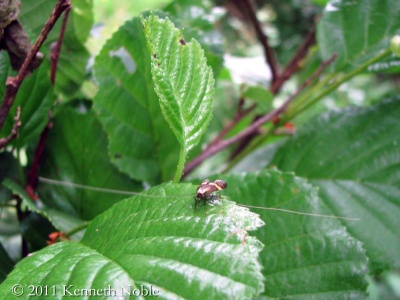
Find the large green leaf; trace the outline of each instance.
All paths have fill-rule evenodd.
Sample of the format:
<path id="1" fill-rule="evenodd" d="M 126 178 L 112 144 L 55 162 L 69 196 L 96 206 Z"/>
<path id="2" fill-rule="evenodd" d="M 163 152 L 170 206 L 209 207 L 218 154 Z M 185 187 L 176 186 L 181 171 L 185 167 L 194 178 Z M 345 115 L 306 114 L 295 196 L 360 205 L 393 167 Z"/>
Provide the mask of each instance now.
<path id="1" fill-rule="evenodd" d="M 373 271 L 378 272 L 383 269 L 395 267 L 400 268 L 400 257 L 398 253 L 400 246 L 399 234 L 400 222 L 400 142 L 399 138 L 400 118 L 400 102 L 398 98 L 388 101 L 383 101 L 378 105 L 368 108 L 349 108 L 341 111 L 329 113 L 318 118 L 308 124 L 292 139 L 287 142 L 276 154 L 272 164 L 285 171 L 293 171 L 298 175 L 309 179 L 314 184 L 320 187 L 320 195 L 327 206 L 337 215 L 361 218 L 360 222 L 343 222 L 351 234 L 362 241 L 369 257 Z"/>
<path id="2" fill-rule="evenodd" d="M 107 138 L 93 111 L 86 106 L 84 102 L 79 101 L 60 107 L 60 111 L 53 120 L 54 125 L 48 136 L 42 167 L 39 175 L 44 177 L 67 182 L 73 182 L 95 187 L 107 187 L 111 189 L 131 191 L 139 188 L 138 184 L 131 180 L 125 175 L 121 173 L 110 163 L 107 152 Z M 76 189 L 66 186 L 57 186 L 49 184 L 40 184 L 38 189 L 40 198 L 48 207 L 81 219 L 90 220 L 126 196 L 118 194 L 106 194 L 84 189 Z"/>
<path id="3" fill-rule="evenodd" d="M 17 94 L 13 105 L 11 108 L 0 134 L 0 138 L 8 136 L 15 122 L 15 118 L 18 106 L 21 106 L 21 116 L 20 114 L 21 125 L 18 138 L 13 141 L 12 145 L 20 148 L 32 141 L 37 139 L 48 122 L 48 114 L 54 99 L 53 89 L 52 89 L 48 75 L 49 63 L 45 62 L 32 74 L 24 80 Z M 0 55 L 0 62 L 3 66 L 0 70 L 0 97 L 2 98 L 5 91 L 5 83 L 8 76 L 12 76 L 14 73 L 11 69 L 8 62 L 4 59 L 4 55 Z"/>
<path id="4" fill-rule="evenodd" d="M 259 227 L 262 223 L 258 216 L 227 201 L 213 207 L 193 211 L 193 196 L 181 196 L 187 194 L 193 194 L 195 187 L 189 184 L 166 184 L 149 190 L 147 196 L 137 196 L 124 200 L 91 222 L 81 243 L 64 242 L 46 248 L 21 261 L 0 287 L 0 293 L 4 299 L 12 298 L 11 287 L 17 283 L 26 288 L 30 285 L 56 286 L 56 294 L 60 297 L 63 285 L 72 285 L 73 289 L 106 289 L 109 285 L 121 292 L 121 284 L 126 290 L 130 287 L 158 290 L 161 299 L 242 299 L 253 298 L 263 290 L 261 267 L 257 259 L 261 246 L 258 240 L 248 236 L 244 245 L 242 242 L 244 234 Z M 29 299 L 25 293 L 21 299 Z M 157 198 L 166 196 L 171 198 Z M 126 294 L 124 299 L 130 298 Z"/>
<path id="5" fill-rule="evenodd" d="M 119 169 L 135 179 L 157 182 L 170 179 L 175 169 L 179 151 L 179 146 L 161 112 L 151 77 L 150 64 L 150 53 L 147 48 L 140 20 L 136 18 L 121 27 L 105 45 L 95 62 L 95 75 L 99 85 L 99 90 L 94 100 L 94 109 L 98 112 L 98 117 L 108 135 L 109 141 L 109 151 L 112 161 Z"/>
<path id="6" fill-rule="evenodd" d="M 211 68 L 208 66 L 200 45 L 197 41 L 193 39 L 189 42 L 185 41 L 181 31 L 175 28 L 172 22 L 167 19 L 161 19 L 157 16 L 151 15 L 142 21 L 147 41 L 151 52 L 151 66 L 154 83 L 157 94 L 160 98 L 160 106 L 165 118 L 172 129 L 182 148 L 184 156 L 198 143 L 206 129 L 211 117 L 212 107 L 212 97 L 214 89 L 214 81 Z"/>
<path id="7" fill-rule="evenodd" d="M 255 234 L 265 246 L 260 255 L 265 279 L 265 295 L 274 298 L 286 297 L 300 299 L 344 299 L 353 297 L 364 298 L 367 284 L 364 278 L 367 272 L 367 259 L 360 242 L 354 239 L 340 223 L 337 219 L 297 214 L 289 212 L 250 208 L 258 213 L 267 226 L 258 230 Z M 228 187 L 223 193 L 240 204 L 289 210 L 304 213 L 332 215 L 318 196 L 317 190 L 304 180 L 289 173 L 284 173 L 274 170 L 265 170 L 257 173 L 239 174 L 228 174 L 221 177 L 228 182 Z"/>
<path id="8" fill-rule="evenodd" d="M 335 53 L 339 55 L 334 64 L 336 71 L 345 67 L 354 67 L 379 53 L 383 49 L 387 48 L 391 39 L 400 28 L 400 2 L 391 0 L 333 0 L 327 4 L 322 18 L 317 27 L 317 37 L 319 46 L 323 57 L 327 59 Z"/>

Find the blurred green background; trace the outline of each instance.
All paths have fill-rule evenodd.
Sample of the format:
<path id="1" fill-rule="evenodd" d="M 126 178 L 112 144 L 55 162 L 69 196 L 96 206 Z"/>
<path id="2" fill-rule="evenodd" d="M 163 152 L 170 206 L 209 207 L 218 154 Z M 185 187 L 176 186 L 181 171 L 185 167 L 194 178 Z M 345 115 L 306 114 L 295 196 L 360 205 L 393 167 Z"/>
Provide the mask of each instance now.
<path id="1" fill-rule="evenodd" d="M 93 0 L 94 8 L 94 19 L 95 25 L 92 31 L 92 33 L 86 45 L 92 55 L 96 55 L 100 50 L 105 41 L 126 21 L 146 10 L 159 9 L 171 1 L 167 0 L 139 0 L 134 1 L 128 0 L 121 0 L 117 1 L 109 0 Z"/>

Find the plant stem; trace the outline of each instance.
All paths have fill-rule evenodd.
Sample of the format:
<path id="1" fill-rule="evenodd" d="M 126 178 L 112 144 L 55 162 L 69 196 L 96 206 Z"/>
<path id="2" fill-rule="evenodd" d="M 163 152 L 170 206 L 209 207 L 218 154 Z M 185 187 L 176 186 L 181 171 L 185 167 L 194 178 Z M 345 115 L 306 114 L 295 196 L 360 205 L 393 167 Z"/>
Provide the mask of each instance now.
<path id="1" fill-rule="evenodd" d="M 285 116 L 284 121 L 288 121 L 289 119 L 285 117 L 291 113 L 291 112 L 295 111 L 304 104 L 307 100 L 308 99 L 312 98 L 312 96 L 315 92 L 316 91 L 320 90 L 330 81 L 335 77 L 335 74 L 331 74 L 326 76 L 322 80 L 318 81 L 315 85 L 311 87 L 306 91 L 295 101 L 288 108 L 287 113 Z"/>
<path id="2" fill-rule="evenodd" d="M 40 136 L 39 142 L 36 148 L 33 161 L 29 171 L 25 188 L 29 195 L 32 200 L 37 200 L 37 197 L 35 197 L 34 192 L 36 190 L 38 177 L 38 173 L 40 166 L 41 161 L 43 157 L 45 147 L 48 135 L 53 125 L 52 121 L 52 117 L 49 112 L 49 119 L 47 124 Z"/>
<path id="3" fill-rule="evenodd" d="M 61 48 L 64 38 L 64 36 L 66 29 L 68 19 L 70 10 L 71 10 L 71 6 L 69 6 L 65 11 L 61 28 L 58 40 L 55 48 L 51 55 L 51 70 L 50 79 L 53 86 L 55 84 L 57 68 L 58 63 L 61 50 Z"/>
<path id="4" fill-rule="evenodd" d="M 299 47 L 281 74 L 277 79 L 270 87 L 270 91 L 275 95 L 279 92 L 285 82 L 295 73 L 301 68 L 300 63 L 306 56 L 309 51 L 309 49 L 315 42 L 315 28 L 312 28 L 303 42 Z"/>
<path id="5" fill-rule="evenodd" d="M 186 154 L 187 152 L 185 147 L 181 146 L 179 159 L 175 175 L 173 181 L 175 183 L 179 183 L 180 180 L 183 173 L 184 168 L 186 159 Z"/>
<path id="6" fill-rule="evenodd" d="M 254 29 L 258 39 L 260 42 L 264 50 L 264 54 L 266 62 L 269 66 L 271 70 L 272 78 L 273 83 L 279 78 L 278 63 L 275 57 L 275 53 L 269 44 L 267 35 L 263 31 L 262 27 L 256 15 L 254 4 L 251 0 L 243 0 L 238 3 L 242 3 L 244 11 L 247 15 Z"/>

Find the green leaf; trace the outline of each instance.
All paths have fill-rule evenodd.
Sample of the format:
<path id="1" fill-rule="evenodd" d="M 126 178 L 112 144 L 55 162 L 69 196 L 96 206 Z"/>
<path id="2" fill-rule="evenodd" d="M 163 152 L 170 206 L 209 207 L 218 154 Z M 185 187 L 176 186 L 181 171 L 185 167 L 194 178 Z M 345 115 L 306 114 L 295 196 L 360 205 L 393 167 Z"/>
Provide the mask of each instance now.
<path id="1" fill-rule="evenodd" d="M 400 259 L 398 252 L 400 245 L 398 235 L 400 208 L 400 153 L 398 128 L 400 128 L 400 107 L 399 96 L 395 100 L 383 101 L 378 105 L 368 108 L 349 108 L 341 111 L 328 113 L 312 121 L 306 126 L 292 139 L 287 142 L 276 154 L 272 164 L 285 171 L 294 171 L 297 175 L 307 178 L 320 188 L 320 195 L 327 206 L 337 215 L 360 218 L 359 222 L 342 222 L 353 236 L 362 241 L 369 257 L 373 272 L 377 273 L 386 268 L 400 268 Z"/>
<path id="2" fill-rule="evenodd" d="M 151 53 L 151 66 L 155 90 L 160 99 L 160 106 L 165 118 L 172 129 L 181 146 L 184 157 L 197 144 L 205 131 L 211 118 L 212 108 L 212 97 L 214 89 L 214 81 L 211 68 L 207 65 L 203 50 L 198 42 L 193 39 L 189 42 L 185 41 L 180 30 L 176 29 L 173 24 L 169 19 L 161 19 L 154 14 L 143 20 L 144 31 Z"/>
<path id="3" fill-rule="evenodd" d="M 370 71 L 375 73 L 379 73 L 398 74 L 400 71 L 400 58 L 396 56 L 390 56 L 368 67 L 368 71 Z"/>
<path id="4" fill-rule="evenodd" d="M 148 195 L 135 196 L 117 204 L 91 222 L 81 243 L 63 242 L 46 248 L 21 261 L 0 287 L 0 292 L 3 297 L 11 297 L 11 288 L 16 282 L 26 288 L 29 285 L 42 285 L 57 286 L 57 296 L 61 295 L 62 285 L 73 285 L 73 289 L 104 289 L 109 286 L 121 290 L 120 286 L 158 290 L 161 299 L 238 299 L 253 298 L 261 292 L 263 287 L 259 263 L 257 257 L 262 245 L 255 238 L 247 237 L 246 244 L 242 244 L 242 235 L 259 227 L 262 223 L 256 215 L 228 201 L 193 212 L 193 196 L 179 196 L 195 192 L 195 187 L 189 184 L 164 184 L 148 191 Z M 157 198 L 164 195 L 171 198 Z M 22 299 L 29 298 L 25 293 Z"/>
<path id="5" fill-rule="evenodd" d="M 69 182 L 96 187 L 107 187 L 111 189 L 126 191 L 132 191 L 142 187 L 120 172 L 110 163 L 107 152 L 107 138 L 93 111 L 82 101 L 76 101 L 60 107 L 60 111 L 53 120 L 54 125 L 48 136 L 41 169 L 39 175 L 43 177 L 66 182 L 65 186 L 60 186 L 49 184 L 40 184 L 38 190 L 40 198 L 48 207 L 70 215 L 78 219 L 89 220 L 108 209 L 115 203 L 126 197 L 120 194 L 107 194 L 85 189 L 77 189 L 67 186 Z"/>
<path id="6" fill-rule="evenodd" d="M 96 79 L 99 84 L 99 89 L 94 101 L 94 108 L 108 136 L 109 142 L 109 154 L 114 165 L 132 178 L 153 183 L 171 179 L 177 164 L 179 149 L 179 145 L 164 118 L 159 107 L 158 98 L 154 91 L 150 68 L 150 53 L 147 47 L 140 20 L 135 18 L 120 28 L 106 44 L 96 59 L 94 68 Z"/>
<path id="7" fill-rule="evenodd" d="M 322 18 L 317 27 L 317 36 L 318 42 L 323 58 L 328 59 L 335 53 L 339 55 L 334 64 L 336 71 L 346 67 L 354 68 L 366 61 L 388 47 L 390 40 L 397 31 L 400 26 L 400 2 L 388 0 L 335 0 L 328 3 L 326 7 Z"/>
<path id="8" fill-rule="evenodd" d="M 259 113 L 264 113 L 271 110 L 272 109 L 272 105 L 273 95 L 270 91 L 260 86 L 245 86 L 243 91 L 242 92 L 242 96 L 243 98 L 255 101 L 257 104 L 257 109 Z"/>
<path id="9" fill-rule="evenodd" d="M 337 219 L 303 215 L 287 212 L 252 208 L 267 225 L 254 233 L 265 246 L 260 254 L 265 280 L 265 290 L 264 295 L 275 298 L 335 299 L 358 298 L 364 298 L 367 284 L 364 278 L 367 272 L 367 259 L 360 242 L 354 239 L 340 223 Z M 296 177 L 290 173 L 284 173 L 274 170 L 265 170 L 260 172 L 244 174 L 229 174 L 220 177 L 228 182 L 228 187 L 223 193 L 240 204 L 289 210 L 298 212 L 328 215 L 332 215 L 318 196 L 316 189 L 303 179 Z"/>
<path id="10" fill-rule="evenodd" d="M 18 138 L 12 141 L 11 145 L 21 148 L 30 142 L 36 140 L 39 136 L 48 122 L 48 114 L 53 102 L 54 98 L 53 90 L 48 77 L 48 73 L 49 63 L 43 62 L 41 66 L 32 74 L 24 80 L 17 94 L 0 134 L 0 138 L 8 136 L 15 122 L 15 118 L 18 106 L 22 107 L 20 117 L 21 125 Z M 7 77 L 13 74 L 8 62 L 5 60 L 3 55 L 0 55 L 0 64 L 4 64 L 4 68 L 0 68 L 0 97 L 3 97 L 5 90 L 5 84 Z"/>

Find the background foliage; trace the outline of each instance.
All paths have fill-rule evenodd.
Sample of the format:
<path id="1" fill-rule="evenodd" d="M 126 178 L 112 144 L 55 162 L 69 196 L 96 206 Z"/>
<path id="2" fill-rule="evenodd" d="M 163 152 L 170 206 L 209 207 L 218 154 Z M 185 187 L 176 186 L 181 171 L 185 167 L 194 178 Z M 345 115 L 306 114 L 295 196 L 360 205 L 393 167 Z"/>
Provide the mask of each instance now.
<path id="1" fill-rule="evenodd" d="M 80 289 L 126 286 L 159 290 L 161 298 L 184 299 L 310 298 L 319 299 L 368 298 L 377 299 L 400 298 L 400 150 L 399 146 L 400 108 L 398 81 L 399 58 L 388 49 L 391 38 L 400 32 L 400 2 L 387 0 L 351 1 L 257 1 L 254 9 L 260 28 L 268 37 L 268 44 L 277 62 L 265 61 L 265 50 L 254 30 L 248 1 L 119 1 L 118 8 L 113 1 L 73 0 L 54 87 L 50 82 L 50 50 L 60 31 L 60 19 L 41 50 L 47 56 L 41 67 L 23 82 L 0 135 L 5 138 L 12 128 L 17 106 L 22 108 L 20 136 L 0 152 L 0 282 L 0 295 L 13 300 L 12 288 L 14 284 L 58 287 L 68 284 Z M 20 19 L 32 39 L 36 38 L 56 1 L 22 1 Z M 204 208 L 193 210 L 196 187 L 204 178 L 225 180 L 229 185 L 220 198 L 207 202 Z M 39 181 L 33 192 L 26 188 L 41 145 L 45 147 L 36 176 L 63 182 Z M 0 54 L 0 94 L 4 95 L 7 76 L 15 75 L 3 50 Z M 243 139 L 237 137 L 256 121 L 279 109 L 292 95 L 296 95 L 280 112 Z M 194 169 L 190 165 L 213 147 L 218 150 Z M 51 232 L 62 232 L 56 244 L 47 245 Z M 50 122 L 52 126 L 44 139 L 43 134 Z M 273 64 L 281 78 L 273 75 Z M 126 196 L 135 191 L 144 194 Z M 285 83 L 277 88 L 280 78 Z"/>

